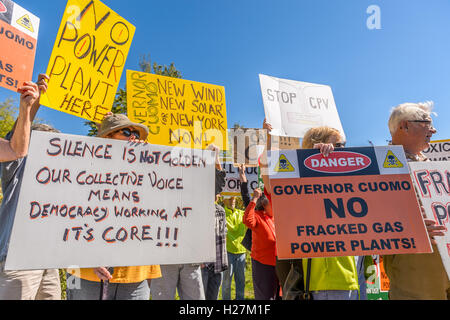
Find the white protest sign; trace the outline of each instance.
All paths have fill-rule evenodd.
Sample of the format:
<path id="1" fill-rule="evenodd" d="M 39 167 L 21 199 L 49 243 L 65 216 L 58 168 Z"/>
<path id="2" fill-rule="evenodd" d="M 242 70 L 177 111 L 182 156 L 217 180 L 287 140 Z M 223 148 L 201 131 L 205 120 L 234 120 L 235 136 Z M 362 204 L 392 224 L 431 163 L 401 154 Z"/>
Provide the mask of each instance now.
<path id="1" fill-rule="evenodd" d="M 338 113 L 331 88 L 329 86 L 303 82 L 277 78 L 260 74 L 260 81 L 265 111 L 267 122 L 271 124 L 273 128 L 271 134 L 279 136 L 283 136 L 303 138 L 304 134 L 313 127 L 326 126 L 332 127 L 339 130 L 345 140 L 345 134 Z"/>
<path id="2" fill-rule="evenodd" d="M 196 263 L 215 261 L 214 202 L 215 182 L 214 153 L 210 151 L 184 149 L 165 146 L 140 144 L 123 141 L 41 132 L 33 132 L 18 203 L 6 264 L 6 270 L 27 270 L 57 268 L 111 266 L 140 266 L 160 264 Z"/>
<path id="3" fill-rule="evenodd" d="M 235 167 L 232 163 L 224 163 L 223 166 L 224 170 L 226 171 L 225 186 L 221 194 L 226 197 L 231 196 L 241 196 L 241 184 L 239 174 L 239 169 Z M 248 183 L 247 183 L 249 194 L 252 195 L 254 189 L 258 188 L 258 167 L 247 167 L 245 171 L 246 176 Z"/>
<path id="4" fill-rule="evenodd" d="M 430 147 L 424 151 L 422 152 L 432 161 L 450 161 L 450 139 L 446 140 L 433 141 L 430 143 Z"/>
<path id="5" fill-rule="evenodd" d="M 436 161 L 432 162 L 409 162 L 412 178 L 416 187 L 420 199 L 424 207 L 427 218 L 436 221 L 437 225 L 446 226 L 445 236 L 436 236 L 435 240 L 445 268 L 450 280 L 450 218 L 450 175 L 448 162 L 444 161 Z"/>

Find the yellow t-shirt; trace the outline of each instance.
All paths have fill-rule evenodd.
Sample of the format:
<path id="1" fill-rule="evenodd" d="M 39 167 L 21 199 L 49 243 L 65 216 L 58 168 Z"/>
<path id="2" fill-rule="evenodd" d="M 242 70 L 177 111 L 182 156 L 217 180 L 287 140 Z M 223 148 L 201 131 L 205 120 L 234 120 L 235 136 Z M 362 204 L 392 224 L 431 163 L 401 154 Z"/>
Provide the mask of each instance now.
<path id="1" fill-rule="evenodd" d="M 110 281 L 110 283 L 137 283 L 147 279 L 153 279 L 162 277 L 161 271 L 159 265 L 152 265 L 150 266 L 122 267 L 115 267 L 112 275 L 113 277 Z M 89 281 L 100 282 L 100 280 L 94 272 L 94 268 L 85 268 L 83 269 L 79 269 L 79 274 L 77 270 L 69 270 L 69 274 L 70 273 L 83 279 Z"/>

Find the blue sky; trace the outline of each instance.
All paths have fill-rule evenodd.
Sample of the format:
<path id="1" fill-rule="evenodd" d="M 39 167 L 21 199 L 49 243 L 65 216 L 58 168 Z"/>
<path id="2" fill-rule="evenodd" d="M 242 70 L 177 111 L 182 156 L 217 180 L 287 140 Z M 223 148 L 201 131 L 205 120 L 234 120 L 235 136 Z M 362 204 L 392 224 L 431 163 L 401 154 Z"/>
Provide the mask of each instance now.
<path id="1" fill-rule="evenodd" d="M 258 73 L 282 78 L 328 85 L 332 87 L 336 103 L 347 138 L 349 146 L 365 146 L 370 139 L 375 145 L 385 145 L 390 136 L 387 126 L 390 108 L 404 102 L 434 101 L 437 114 L 434 120 L 437 131 L 434 140 L 450 138 L 450 41 L 450 1 L 446 0 L 369 0 L 174 0 L 170 1 L 104 0 L 105 4 L 137 27 L 125 69 L 139 70 L 138 63 L 141 55 L 150 54 L 152 61 L 167 65 L 173 62 L 185 79 L 225 86 L 229 128 L 235 123 L 248 127 L 261 127 L 264 116 Z M 40 17 L 41 21 L 33 79 L 46 70 L 66 2 L 64 0 L 16 0 L 18 4 Z M 66 133 L 84 135 L 89 131 L 82 119 L 42 107 L 37 116 Z M 370 5 L 378 5 L 381 13 L 381 29 L 370 30 L 365 22 L 372 15 L 365 12 Z M 0 101 L 18 95 L 0 87 Z M 125 71 L 119 88 L 125 88 Z"/>

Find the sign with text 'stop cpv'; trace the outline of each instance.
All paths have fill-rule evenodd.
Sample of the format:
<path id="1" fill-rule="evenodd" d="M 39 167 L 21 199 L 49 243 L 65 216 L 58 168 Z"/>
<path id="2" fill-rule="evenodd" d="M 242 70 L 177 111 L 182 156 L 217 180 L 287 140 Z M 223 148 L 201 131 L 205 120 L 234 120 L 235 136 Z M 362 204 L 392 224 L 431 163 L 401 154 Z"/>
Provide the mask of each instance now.
<path id="1" fill-rule="evenodd" d="M 26 270 L 75 267 L 80 268 L 104 266 L 137 266 L 148 265 L 209 262 L 215 260 L 214 229 L 214 153 L 208 150 L 193 150 L 122 141 L 33 131 L 29 153 L 24 172 L 6 263 L 6 270 Z"/>
<path id="2" fill-rule="evenodd" d="M 431 253 L 431 247 L 415 194 L 403 148 L 399 146 L 377 147 L 337 149 L 326 158 L 317 150 L 285 150 L 269 152 L 270 162 L 269 166 L 270 182 L 277 238 L 278 258 L 283 259 L 340 256 L 360 256 L 376 254 Z"/>
<path id="3" fill-rule="evenodd" d="M 282 136 L 302 138 L 309 129 L 322 126 L 328 126 L 337 129 L 345 140 L 345 134 L 341 123 L 332 92 L 331 87 L 324 85 L 310 83 L 278 78 L 260 74 L 260 81 L 266 118 L 273 128 L 270 134 Z"/>
<path id="4" fill-rule="evenodd" d="M 69 0 L 66 7 L 53 49 L 47 70 L 50 79 L 47 92 L 41 96 L 41 104 L 60 111 L 98 123 L 102 121 L 105 115 L 111 110 L 122 73 L 135 31 L 135 27 L 108 7 L 98 0 Z"/>
<path id="5" fill-rule="evenodd" d="M 0 86 L 15 91 L 21 86 L 24 81 L 31 81 L 33 70 L 39 29 L 40 19 L 22 7 L 10 0 L 0 0 Z"/>

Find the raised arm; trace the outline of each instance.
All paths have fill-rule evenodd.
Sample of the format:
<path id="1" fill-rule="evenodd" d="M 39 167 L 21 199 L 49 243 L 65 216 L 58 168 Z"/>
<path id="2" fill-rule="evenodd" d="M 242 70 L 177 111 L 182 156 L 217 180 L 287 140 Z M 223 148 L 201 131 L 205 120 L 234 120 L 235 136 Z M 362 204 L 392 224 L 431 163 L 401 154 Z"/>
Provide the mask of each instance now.
<path id="1" fill-rule="evenodd" d="M 18 91 L 21 95 L 20 97 L 19 114 L 13 129 L 13 134 L 10 141 L 3 139 L 0 140 L 0 162 L 6 162 L 13 161 L 26 156 L 28 152 L 31 128 L 31 125 L 34 118 L 32 111 L 35 104 L 39 99 L 39 89 L 38 85 L 32 82 L 25 82 L 23 86 L 18 89 Z"/>
<path id="2" fill-rule="evenodd" d="M 268 170 L 268 166 L 267 151 L 270 150 L 271 146 L 271 140 L 270 133 L 272 130 L 272 126 L 264 119 L 263 125 L 263 129 L 267 129 L 267 142 L 266 147 L 263 152 L 260 159 L 261 176 L 266 190 L 270 195 L 271 192 L 270 183 Z"/>
<path id="3" fill-rule="evenodd" d="M 247 178 L 245 174 L 245 166 L 246 165 L 243 164 L 239 165 L 239 176 L 241 184 L 240 188 L 241 190 L 241 195 L 245 209 L 249 205 L 250 201 L 250 197 L 248 189 L 248 183 Z"/>
<path id="4" fill-rule="evenodd" d="M 246 226 L 251 229 L 253 229 L 257 226 L 258 222 L 257 215 L 256 217 L 255 209 L 257 201 L 262 195 L 262 191 L 258 188 L 257 187 L 254 191 L 254 195 L 252 200 L 249 204 L 246 209 L 243 217 L 243 221 Z"/>

